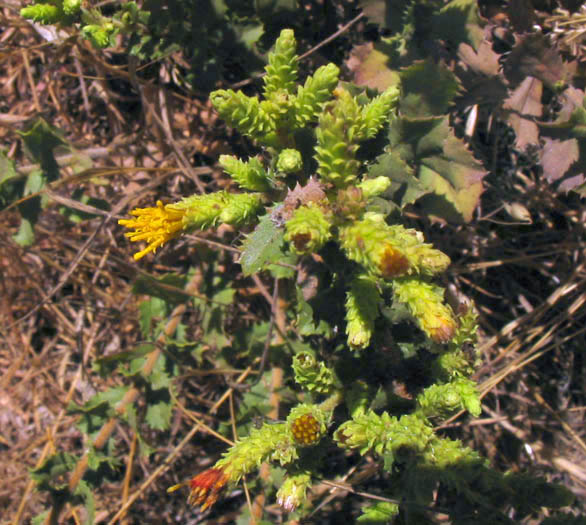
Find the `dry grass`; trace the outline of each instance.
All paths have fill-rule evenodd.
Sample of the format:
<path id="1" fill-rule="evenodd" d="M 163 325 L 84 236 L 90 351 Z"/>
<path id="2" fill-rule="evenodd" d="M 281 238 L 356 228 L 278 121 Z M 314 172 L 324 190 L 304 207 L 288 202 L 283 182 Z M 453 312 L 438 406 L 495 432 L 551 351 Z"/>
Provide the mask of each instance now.
<path id="1" fill-rule="evenodd" d="M 70 39 L 51 45 L 17 15 L 18 2 L 1 7 L 0 61 L 1 75 L 0 139 L 3 150 L 14 159 L 23 178 L 31 170 L 16 133 L 39 114 L 64 132 L 67 139 L 93 159 L 93 170 L 78 177 L 63 159 L 62 180 L 50 189 L 50 203 L 40 215 L 34 244 L 23 249 L 11 239 L 21 221 L 15 207 L 0 213 L 0 482 L 1 525 L 27 523 L 48 505 L 46 493 L 36 491 L 27 472 L 57 450 L 83 455 L 88 446 L 66 409 L 71 400 L 81 404 L 94 394 L 118 383 L 120 378 L 101 378 L 90 370 L 94 359 L 133 347 L 142 339 L 137 322 L 139 298 L 131 293 L 131 285 L 143 269 L 150 273 L 183 272 L 192 265 L 200 268 L 185 291 L 197 296 L 199 280 L 205 268 L 205 245 L 185 239 L 138 265 L 131 262 L 131 249 L 115 221 L 130 207 L 223 187 L 226 183 L 213 163 L 220 153 L 230 152 L 225 130 L 206 101 L 164 87 L 169 74 L 167 62 L 160 63 L 159 78 L 147 83 L 132 76 L 126 67 L 115 66 L 118 49 L 98 52 L 86 43 Z M 539 178 L 537 169 L 518 169 L 513 170 L 506 200 L 522 201 L 532 215 L 532 224 L 501 224 L 514 221 L 502 214 L 461 227 L 429 228 L 430 239 L 455 260 L 448 279 L 475 302 L 481 316 L 483 364 L 478 373 L 484 394 L 484 417 L 462 426 L 456 418 L 444 427 L 470 441 L 500 469 L 529 469 L 564 484 L 586 501 L 586 362 L 584 334 L 586 323 L 585 211 L 582 202 L 571 196 L 557 195 Z M 183 405 L 204 407 L 199 414 L 177 409 L 171 431 L 152 436 L 155 452 L 148 461 L 137 454 L 137 438 L 114 418 L 99 438 L 104 444 L 110 435 L 116 436 L 117 457 L 124 458 L 119 479 L 105 483 L 95 495 L 98 523 L 197 523 L 196 515 L 180 497 L 168 496 L 164 489 L 210 463 L 209 451 L 221 451 L 222 443 L 203 430 L 230 419 L 233 388 L 225 385 L 244 380 L 251 369 L 187 375 L 177 382 Z M 91 196 L 110 202 L 111 213 L 94 210 L 98 217 L 75 225 L 60 214 L 60 206 L 82 207 L 71 195 L 81 184 Z M 255 311 L 265 311 L 271 298 L 261 281 L 241 283 L 240 295 L 245 302 L 235 314 L 253 316 Z M 172 334 L 179 318 L 197 335 L 197 315 L 184 304 L 167 321 L 166 333 Z M 503 199 L 503 190 L 495 174 L 489 178 L 484 207 L 494 210 Z M 58 523 L 80 523 L 84 511 L 67 505 Z M 228 248 L 237 233 L 221 229 L 213 239 Z M 221 262 L 227 270 L 234 269 L 235 253 L 224 249 Z M 239 510 L 227 505 L 217 523 L 231 521 Z M 142 407 L 139 393 L 130 389 L 124 404 Z M 72 487 L 85 469 L 81 461 L 73 478 L 62 478 Z M 331 486 L 314 496 L 316 505 L 330 496 Z M 155 346 L 145 367 L 153 366 L 160 350 Z"/>

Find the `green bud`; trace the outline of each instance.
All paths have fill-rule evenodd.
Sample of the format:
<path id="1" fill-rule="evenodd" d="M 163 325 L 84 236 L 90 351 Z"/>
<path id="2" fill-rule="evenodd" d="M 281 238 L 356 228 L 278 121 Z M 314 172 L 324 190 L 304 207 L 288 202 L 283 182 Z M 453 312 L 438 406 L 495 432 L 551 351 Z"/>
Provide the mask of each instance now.
<path id="1" fill-rule="evenodd" d="M 468 410 L 472 415 L 476 416 L 480 415 L 481 409 L 481 404 L 475 383 L 469 379 L 461 378 L 450 383 L 442 384 L 435 384 L 428 387 L 417 397 L 417 403 L 418 407 L 426 417 L 438 417 L 445 418 L 457 411 L 463 409 Z"/>
<path id="2" fill-rule="evenodd" d="M 396 107 L 398 103 L 400 93 L 398 87 L 392 85 L 384 92 L 362 108 L 362 119 L 363 123 L 362 136 L 365 138 L 373 138 L 388 120 L 390 111 Z"/>
<path id="3" fill-rule="evenodd" d="M 304 86 L 299 86 L 294 100 L 295 116 L 297 127 L 301 128 L 306 127 L 310 123 L 316 121 L 320 113 L 322 105 L 330 99 L 332 93 L 338 82 L 339 68 L 335 65 L 331 63 L 325 66 L 322 66 L 311 76 L 306 79 Z"/>
<path id="4" fill-rule="evenodd" d="M 449 471 L 455 467 L 462 469 L 461 474 L 464 476 L 463 465 L 473 470 L 472 475 L 477 475 L 481 468 L 487 466 L 488 462 L 475 451 L 462 445 L 461 441 L 434 436 L 424 453 L 423 458 L 426 464 L 430 466 L 435 467 L 438 471 L 445 470 L 448 476 L 452 473 Z"/>
<path id="5" fill-rule="evenodd" d="M 393 288 L 396 299 L 406 305 L 422 330 L 434 341 L 438 343 L 447 343 L 455 334 L 457 325 L 451 309 L 443 301 L 443 289 L 415 278 L 404 278 L 393 281 Z"/>
<path id="6" fill-rule="evenodd" d="M 186 228 L 193 229 L 205 229 L 216 225 L 219 220 L 221 214 L 229 201 L 229 193 L 222 191 L 203 195 L 195 195 L 187 197 L 171 206 L 175 209 L 184 210 L 185 214 L 183 220 Z"/>
<path id="7" fill-rule="evenodd" d="M 362 190 L 364 198 L 368 199 L 372 197 L 377 196 L 385 192 L 391 185 L 391 181 L 389 177 L 384 176 L 380 176 L 373 179 L 367 179 L 358 184 L 358 188 Z"/>
<path id="8" fill-rule="evenodd" d="M 220 220 L 225 223 L 236 225 L 257 217 L 262 205 L 261 194 L 228 194 L 228 197 L 226 205 L 220 215 Z"/>
<path id="9" fill-rule="evenodd" d="M 371 450 L 380 455 L 391 453 L 397 461 L 406 461 L 411 454 L 423 452 L 433 436 L 433 429 L 421 418 L 416 415 L 405 415 L 398 419 L 384 411 L 380 416 L 370 410 L 365 414 L 361 414 L 342 424 L 335 433 L 335 438 L 339 446 L 350 449 L 357 449 L 363 455 Z"/>
<path id="10" fill-rule="evenodd" d="M 334 111 L 338 117 L 344 120 L 346 129 L 346 136 L 349 143 L 356 143 L 362 140 L 364 135 L 362 131 L 363 123 L 361 117 L 361 109 L 355 97 L 352 97 L 348 91 L 342 88 L 338 88 L 333 91 L 336 99 L 332 106 Z"/>
<path id="11" fill-rule="evenodd" d="M 222 470 L 227 475 L 230 482 L 236 483 L 246 474 L 258 468 L 263 462 L 268 460 L 279 461 L 282 466 L 297 459 L 298 455 L 287 425 L 283 424 L 265 424 L 259 429 L 253 429 L 248 436 L 236 442 L 213 467 Z"/>
<path id="12" fill-rule="evenodd" d="M 242 188 L 255 191 L 264 191 L 268 190 L 270 186 L 267 174 L 259 159 L 254 157 L 245 162 L 240 160 L 233 156 L 229 155 L 220 155 L 219 162 L 224 169 Z"/>
<path id="13" fill-rule="evenodd" d="M 470 375 L 474 372 L 474 366 L 470 363 L 469 359 L 463 351 L 458 348 L 441 354 L 435 359 L 432 365 L 432 373 L 435 378 L 442 381 L 450 381 L 459 377 L 466 377 Z M 451 347 L 453 342 L 449 342 Z"/>
<path id="14" fill-rule="evenodd" d="M 293 173 L 299 171 L 303 168 L 303 161 L 301 153 L 297 150 L 293 149 L 283 149 L 279 154 L 276 165 L 277 170 L 286 173 Z"/>
<path id="15" fill-rule="evenodd" d="M 81 31 L 84 38 L 89 39 L 93 46 L 100 49 L 108 47 L 110 44 L 110 37 L 114 30 L 114 27 L 110 24 L 109 26 L 105 26 L 90 24 L 83 27 Z"/>
<path id="16" fill-rule="evenodd" d="M 424 243 L 423 235 L 419 232 L 413 229 L 407 229 L 400 225 L 390 225 L 388 230 L 393 243 L 400 247 L 407 258 L 411 269 L 410 273 L 417 273 L 431 276 L 445 271 L 451 262 L 448 256 L 442 252 L 434 248 L 429 244 Z"/>
<path id="17" fill-rule="evenodd" d="M 55 24 L 63 20 L 64 16 L 63 10 L 59 7 L 55 5 L 43 4 L 37 4 L 25 7 L 20 10 L 20 14 L 23 18 L 30 19 L 36 22 L 47 25 L 50 24 Z"/>
<path id="18" fill-rule="evenodd" d="M 408 274 L 410 270 L 410 264 L 401 247 L 397 244 L 390 228 L 386 223 L 369 216 L 361 221 L 356 221 L 345 226 L 340 227 L 339 232 L 340 243 L 348 258 L 360 264 L 370 273 L 387 279 L 391 279 Z"/>
<path id="19" fill-rule="evenodd" d="M 231 126 L 235 128 L 240 132 L 264 143 L 271 143 L 274 138 L 275 127 L 275 123 L 274 119 L 271 115 L 261 108 L 260 103 L 257 97 L 248 97 L 244 93 L 231 90 L 216 90 L 210 94 L 210 99 L 221 117 Z"/>
<path id="20" fill-rule="evenodd" d="M 463 312 L 459 312 L 458 318 L 459 324 L 456 334 L 453 339 L 453 344 L 455 348 L 461 348 L 464 344 L 475 346 L 477 342 L 478 316 L 474 309 L 470 306 L 467 306 Z"/>
<path id="21" fill-rule="evenodd" d="M 286 222 L 286 232 L 284 236 L 285 240 L 290 244 L 292 250 L 297 253 L 313 253 L 319 250 L 332 237 L 331 230 L 330 214 L 325 211 L 319 203 L 310 201 L 307 205 L 301 206 L 294 211 L 292 217 Z"/>
<path id="22" fill-rule="evenodd" d="M 290 29 L 284 29 L 277 40 L 273 52 L 269 53 L 268 64 L 265 68 L 267 74 L 264 76 L 264 94 L 266 98 L 270 98 L 277 93 L 282 92 L 289 93 L 293 93 L 296 85 L 297 77 L 297 68 L 296 41 L 294 36 L 294 32 Z"/>
<path id="23" fill-rule="evenodd" d="M 82 0 L 63 0 L 63 8 L 64 12 L 68 15 L 72 15 L 77 14 L 81 9 Z"/>
<path id="24" fill-rule="evenodd" d="M 295 375 L 295 380 L 304 390 L 321 394 L 328 394 L 335 388 L 337 381 L 334 372 L 330 369 L 321 361 L 318 362 L 312 355 L 307 352 L 301 352 L 293 357 L 292 367 Z"/>
<path id="25" fill-rule="evenodd" d="M 289 475 L 282 484 L 277 493 L 277 501 L 287 512 L 293 512 L 294 510 L 305 502 L 307 489 L 311 487 L 311 476 L 309 472 L 305 471 L 300 473 Z"/>
<path id="26" fill-rule="evenodd" d="M 353 129 L 351 120 L 343 113 L 344 104 L 336 100 L 325 107 L 320 116 L 319 124 L 316 130 L 317 144 L 315 148 L 316 153 L 315 158 L 318 164 L 318 173 L 324 182 L 328 182 L 339 188 L 345 188 L 355 181 L 359 172 L 360 164 L 355 157 L 359 145 L 352 142 L 351 137 Z"/>
<path id="27" fill-rule="evenodd" d="M 375 282 L 366 276 L 359 276 L 353 280 L 351 288 L 347 293 L 346 308 L 346 330 L 348 345 L 353 349 L 363 349 L 367 347 L 374 331 L 374 322 L 379 314 L 380 295 Z"/>

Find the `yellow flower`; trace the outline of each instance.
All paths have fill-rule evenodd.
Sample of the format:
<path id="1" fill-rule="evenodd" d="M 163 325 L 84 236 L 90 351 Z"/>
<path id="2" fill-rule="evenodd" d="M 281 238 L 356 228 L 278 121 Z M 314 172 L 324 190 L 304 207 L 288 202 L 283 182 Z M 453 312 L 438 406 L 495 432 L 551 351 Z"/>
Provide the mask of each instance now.
<path id="1" fill-rule="evenodd" d="M 134 259 L 139 260 L 148 253 L 153 252 L 158 248 L 171 239 L 176 238 L 184 228 L 183 218 L 185 215 L 185 210 L 178 209 L 172 205 L 165 205 L 159 200 L 156 207 L 142 208 L 136 208 L 129 213 L 137 218 L 119 220 L 118 223 L 129 229 L 134 229 L 134 232 L 129 232 L 125 234 L 132 242 L 141 241 L 145 240 L 148 244 L 145 249 L 134 254 Z"/>

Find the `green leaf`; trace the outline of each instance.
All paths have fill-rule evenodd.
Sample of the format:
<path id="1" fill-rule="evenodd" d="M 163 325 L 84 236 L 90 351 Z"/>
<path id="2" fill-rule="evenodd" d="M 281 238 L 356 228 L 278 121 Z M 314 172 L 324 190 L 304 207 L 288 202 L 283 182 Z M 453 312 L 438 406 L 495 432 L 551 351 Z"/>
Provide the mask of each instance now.
<path id="1" fill-rule="evenodd" d="M 84 405 L 80 406 L 73 402 L 69 404 L 68 409 L 70 413 L 82 415 L 81 416 L 76 426 L 85 434 L 92 435 L 98 432 L 106 421 L 116 413 L 115 408 L 122 399 L 129 387 L 125 386 L 120 386 L 108 389 L 95 395 L 88 401 Z"/>
<path id="2" fill-rule="evenodd" d="M 357 519 L 357 523 L 371 525 L 388 524 L 399 512 L 399 507 L 397 504 L 386 502 L 380 502 L 368 507 L 362 507 L 362 515 Z"/>
<path id="3" fill-rule="evenodd" d="M 397 203 L 403 205 L 416 198 L 428 215 L 435 215 L 454 222 L 466 222 L 471 220 L 483 189 L 482 182 L 485 172 L 481 164 L 472 155 L 463 141 L 456 137 L 448 122 L 448 117 L 437 116 L 425 118 L 400 117 L 391 122 L 391 128 L 389 132 L 389 144 L 391 153 L 381 156 L 369 171 L 370 176 L 385 175 L 385 170 L 393 174 L 398 171 L 403 179 L 399 178 L 399 187 L 403 193 L 397 193 L 397 185 L 390 190 L 401 200 Z"/>
<path id="4" fill-rule="evenodd" d="M 272 264 L 267 267 L 273 277 L 279 279 L 289 279 L 293 277 L 296 273 L 295 266 L 298 260 L 298 255 L 291 253 L 284 253 L 279 260 L 279 264 Z M 285 264 L 290 265 L 290 267 L 284 266 Z"/>
<path id="5" fill-rule="evenodd" d="M 176 274 L 167 274 L 159 278 L 146 274 L 140 274 L 132 287 L 132 292 L 137 295 L 143 294 L 158 298 L 170 304 L 179 304 L 191 299 L 191 295 L 184 292 L 183 288 L 185 287 L 187 281 L 187 277 Z"/>
<path id="6" fill-rule="evenodd" d="M 395 150 L 391 149 L 391 153 L 387 153 L 382 155 L 377 158 L 376 163 L 370 166 L 368 171 L 369 177 L 388 176 L 391 180 L 391 187 L 384 193 L 390 197 L 401 209 L 405 206 L 413 203 L 427 192 L 427 190 L 414 174 L 414 170 Z"/>
<path id="7" fill-rule="evenodd" d="M 461 43 L 469 43 L 475 50 L 484 38 L 484 33 L 482 28 L 484 21 L 479 14 L 479 9 L 477 0 L 452 0 L 440 10 L 438 14 L 433 17 L 433 35 L 437 38 L 448 41 L 456 48 Z"/>
<path id="8" fill-rule="evenodd" d="M 459 84 L 454 74 L 446 67 L 430 58 L 422 61 L 418 61 L 400 73 L 403 97 L 400 106 L 402 114 L 412 117 L 428 117 L 432 115 L 441 115 L 447 113 L 448 109 L 459 89 Z"/>
<path id="9" fill-rule="evenodd" d="M 235 290 L 229 286 L 223 278 L 217 277 L 213 280 L 213 284 L 203 291 L 210 299 L 207 301 L 197 297 L 193 298 L 194 305 L 202 309 L 202 317 L 200 324 L 203 331 L 201 342 L 206 344 L 207 348 L 221 349 L 230 345 L 231 339 L 225 335 L 225 326 L 226 314 L 231 308 L 234 302 Z"/>
<path id="10" fill-rule="evenodd" d="M 102 465 L 106 465 L 109 470 L 116 470 L 120 465 L 120 461 L 110 455 L 106 454 L 101 451 L 94 448 L 95 447 L 90 447 L 88 451 L 88 467 L 96 472 Z M 96 482 L 96 487 L 100 487 L 100 481 Z"/>
<path id="11" fill-rule="evenodd" d="M 21 221 L 18 232 L 12 237 L 15 242 L 19 245 L 23 247 L 30 246 L 34 243 L 35 237 L 33 227 L 31 223 L 28 219 L 22 218 Z"/>
<path id="12" fill-rule="evenodd" d="M 31 522 L 31 525 L 44 525 L 48 516 L 49 516 L 50 511 L 48 510 L 34 517 Z"/>
<path id="13" fill-rule="evenodd" d="M 248 276 L 258 272 L 265 268 L 268 264 L 280 261 L 284 255 L 283 249 L 284 244 L 283 231 L 276 226 L 271 219 L 270 214 L 267 214 L 260 219 L 259 223 L 253 232 L 247 237 L 242 246 L 243 250 L 240 261 L 244 275 Z"/>
<path id="14" fill-rule="evenodd" d="M 128 388 L 127 386 L 120 386 L 116 387 L 113 387 L 96 394 L 81 406 L 74 403 L 70 404 L 69 409 L 72 413 L 89 413 L 101 410 L 101 408 L 105 406 L 112 410 L 114 410 L 116 406 L 122 399 Z"/>
<path id="15" fill-rule="evenodd" d="M 20 197 L 20 193 L 22 185 L 22 177 L 17 173 L 14 162 L 6 156 L 5 151 L 0 151 L 0 209 L 3 208 Z"/>
<path id="16" fill-rule="evenodd" d="M 39 489 L 44 490 L 48 490 L 52 481 L 66 473 L 72 471 L 76 464 L 78 458 L 71 454 L 64 452 L 59 452 L 48 457 L 40 467 L 30 470 L 31 479 L 37 483 Z"/>
<path id="17" fill-rule="evenodd" d="M 17 206 L 22 216 L 19 232 L 13 237 L 15 241 L 22 246 L 26 246 L 31 245 L 34 241 L 34 226 L 37 221 L 42 208 L 46 205 L 47 200 L 47 196 L 37 196 L 28 199 Z M 27 176 L 23 191 L 23 196 L 27 196 L 35 194 L 39 192 L 45 187 L 47 178 L 41 170 L 34 170 Z"/>
<path id="18" fill-rule="evenodd" d="M 368 18 L 370 22 L 375 23 L 384 28 L 393 31 L 399 31 L 403 29 L 404 15 L 411 2 L 408 0 L 399 0 L 390 2 L 385 0 L 359 0 L 359 3 L 364 13 Z"/>
<path id="19" fill-rule="evenodd" d="M 145 356 L 155 350 L 156 346 L 148 343 L 140 345 L 133 349 L 119 352 L 97 359 L 94 363 L 92 369 L 104 377 L 111 373 L 121 365 L 129 363 L 133 360 Z"/>
<path id="20" fill-rule="evenodd" d="M 166 355 L 160 357 L 157 361 L 151 373 L 145 379 L 149 382 L 151 387 L 154 391 L 163 390 L 167 390 L 171 387 L 172 381 L 170 374 L 173 372 L 173 363 Z M 172 371 L 168 371 L 170 367 Z"/>
<path id="21" fill-rule="evenodd" d="M 68 146 L 67 142 L 63 139 L 61 132 L 47 123 L 44 119 L 39 118 L 28 131 L 19 133 L 23 140 L 27 152 L 32 161 L 40 164 L 42 170 L 48 181 L 52 182 L 58 178 L 59 174 L 59 167 L 55 159 L 53 151 L 57 146 Z"/>
<path id="22" fill-rule="evenodd" d="M 162 321 L 167 315 L 167 310 L 168 312 L 167 303 L 163 300 L 155 297 L 140 304 L 139 308 L 140 312 L 140 316 L 139 323 L 141 328 L 141 332 L 144 338 L 147 338 L 151 336 L 152 326 L 154 321 Z"/>
<path id="23" fill-rule="evenodd" d="M 70 198 L 86 205 L 101 210 L 108 211 L 110 208 L 109 203 L 103 199 L 99 199 L 88 196 L 83 188 L 76 188 Z M 98 214 L 85 211 L 69 206 L 61 206 L 59 210 L 61 214 L 68 218 L 72 222 L 77 224 L 86 220 L 90 220 L 98 216 Z"/>
<path id="24" fill-rule="evenodd" d="M 169 402 L 160 401 L 155 403 L 149 403 L 147 407 L 146 415 L 145 419 L 148 425 L 153 429 L 162 431 L 169 428 L 172 412 L 172 404 Z"/>
<path id="25" fill-rule="evenodd" d="M 86 516 L 84 522 L 85 525 L 93 525 L 95 520 L 95 502 L 92 490 L 88 484 L 85 480 L 80 480 L 80 481 L 75 489 L 74 494 L 82 499 L 84 506 L 86 510 Z"/>
<path id="26" fill-rule="evenodd" d="M 297 318 L 296 323 L 298 333 L 303 336 L 316 335 L 322 335 L 328 337 L 331 333 L 331 327 L 323 320 L 321 320 L 316 324 L 314 320 L 313 309 L 307 301 L 303 297 L 303 293 L 300 287 L 296 287 L 297 294 L 296 309 Z"/>

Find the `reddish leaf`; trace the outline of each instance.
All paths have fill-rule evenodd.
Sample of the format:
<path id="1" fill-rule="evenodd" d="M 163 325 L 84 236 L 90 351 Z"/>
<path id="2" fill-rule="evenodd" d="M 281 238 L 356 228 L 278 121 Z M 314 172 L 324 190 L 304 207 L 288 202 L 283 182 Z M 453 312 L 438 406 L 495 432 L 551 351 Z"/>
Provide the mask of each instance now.
<path id="1" fill-rule="evenodd" d="M 559 54 L 551 45 L 550 41 L 544 36 L 540 34 L 533 34 L 523 37 L 518 37 L 519 42 L 510 53 L 504 66 L 504 72 L 507 79 L 512 86 L 516 86 L 523 82 L 529 75 L 540 80 L 549 87 L 553 89 L 557 83 L 564 80 L 566 74 L 565 67 Z"/>
<path id="2" fill-rule="evenodd" d="M 387 87 L 399 83 L 399 74 L 395 71 L 391 70 L 388 65 L 388 54 L 383 52 L 381 49 L 382 44 L 377 44 L 376 48 L 372 43 L 366 43 L 361 45 L 355 46 L 349 59 L 346 64 L 348 68 L 354 75 L 353 82 L 360 86 L 366 86 L 383 92 Z"/>
<path id="3" fill-rule="evenodd" d="M 402 113 L 410 116 L 427 117 L 431 115 L 439 115 L 447 113 L 448 109 L 459 89 L 459 83 L 454 74 L 445 66 L 430 59 L 417 61 L 401 71 L 402 98 L 400 106 Z"/>
<path id="4" fill-rule="evenodd" d="M 542 82 L 532 77 L 527 77 L 521 84 L 504 103 L 504 110 L 510 110 L 508 121 L 516 134 L 516 147 L 522 150 L 529 144 L 538 144 L 539 138 L 538 127 L 534 120 L 534 117 L 539 117 L 542 113 L 541 94 L 542 96 Z"/>
<path id="5" fill-rule="evenodd" d="M 574 162 L 578 160 L 579 156 L 578 140 L 574 139 L 561 141 L 556 139 L 544 138 L 545 145 L 542 151 L 541 159 L 541 163 L 545 177 L 551 183 L 561 178 L 567 171 Z"/>
<path id="6" fill-rule="evenodd" d="M 488 76 L 495 76 L 499 74 L 500 68 L 499 59 L 500 55 L 493 51 L 491 42 L 487 40 L 483 40 L 475 50 L 469 45 L 464 43 L 459 46 L 458 51 L 458 55 L 462 62 L 473 72 Z"/>
<path id="7" fill-rule="evenodd" d="M 536 15 L 531 0 L 510 0 L 508 7 L 508 11 L 509 19 L 514 30 L 519 33 L 524 33 L 530 30 L 536 19 Z"/>

